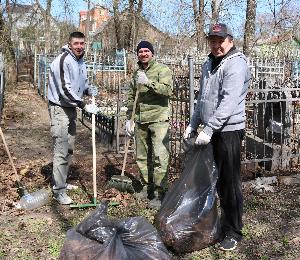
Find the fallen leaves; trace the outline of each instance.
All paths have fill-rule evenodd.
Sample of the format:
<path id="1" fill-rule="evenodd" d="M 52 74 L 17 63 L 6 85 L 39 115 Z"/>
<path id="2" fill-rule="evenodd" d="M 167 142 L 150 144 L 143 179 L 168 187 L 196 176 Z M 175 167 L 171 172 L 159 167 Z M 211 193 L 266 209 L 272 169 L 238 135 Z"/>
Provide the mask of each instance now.
<path id="1" fill-rule="evenodd" d="M 132 195 L 126 193 L 122 193 L 116 189 L 114 188 L 112 188 L 107 190 L 102 194 L 100 194 L 100 196 L 102 200 L 106 200 L 112 202 L 116 202 L 120 204 L 121 206 L 126 207 L 130 204 L 129 203 L 133 201 L 133 199 Z"/>

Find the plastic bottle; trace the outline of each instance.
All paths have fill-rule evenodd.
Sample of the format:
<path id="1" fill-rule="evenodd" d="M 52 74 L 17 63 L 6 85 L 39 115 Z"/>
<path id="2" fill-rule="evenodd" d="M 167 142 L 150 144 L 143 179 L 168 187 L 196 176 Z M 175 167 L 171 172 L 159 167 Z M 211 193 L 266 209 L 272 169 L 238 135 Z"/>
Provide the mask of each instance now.
<path id="1" fill-rule="evenodd" d="M 31 210 L 42 206 L 46 204 L 49 200 L 49 192 L 45 189 L 41 189 L 35 192 L 26 194 L 23 196 L 22 196 L 20 200 L 16 205 L 17 208 L 27 210 Z"/>

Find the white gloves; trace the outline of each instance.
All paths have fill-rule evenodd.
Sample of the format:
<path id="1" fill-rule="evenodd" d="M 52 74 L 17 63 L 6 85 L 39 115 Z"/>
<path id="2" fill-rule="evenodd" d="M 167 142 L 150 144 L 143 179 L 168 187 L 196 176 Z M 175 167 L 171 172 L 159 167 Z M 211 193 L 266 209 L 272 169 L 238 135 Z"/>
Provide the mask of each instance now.
<path id="1" fill-rule="evenodd" d="M 89 104 L 85 105 L 84 109 L 89 113 L 96 114 L 98 113 L 99 109 L 95 104 Z"/>
<path id="2" fill-rule="evenodd" d="M 135 124 L 134 121 L 130 120 L 127 120 L 125 125 L 125 129 L 127 136 L 132 136 L 134 133 Z"/>
<path id="3" fill-rule="evenodd" d="M 137 77 L 136 81 L 137 79 L 137 84 L 142 84 L 144 85 L 149 83 L 149 80 L 146 75 L 144 71 L 138 71 L 137 73 Z"/>
<path id="4" fill-rule="evenodd" d="M 184 139 L 188 139 L 189 138 L 191 133 L 195 131 L 189 124 L 184 133 Z"/>
<path id="5" fill-rule="evenodd" d="M 211 138 L 210 136 L 205 133 L 206 132 L 201 131 L 197 137 L 195 143 L 197 145 L 206 145 L 210 142 Z"/>
<path id="6" fill-rule="evenodd" d="M 91 96 L 96 96 L 98 94 L 98 90 L 96 86 L 92 85 L 90 85 L 87 90 L 88 90 L 88 95 Z"/>

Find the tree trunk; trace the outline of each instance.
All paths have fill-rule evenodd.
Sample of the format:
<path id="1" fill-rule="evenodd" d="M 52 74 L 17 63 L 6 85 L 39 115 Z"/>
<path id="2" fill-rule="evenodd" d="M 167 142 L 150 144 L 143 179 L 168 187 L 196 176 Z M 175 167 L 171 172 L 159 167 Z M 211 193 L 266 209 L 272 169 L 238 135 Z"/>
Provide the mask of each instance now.
<path id="1" fill-rule="evenodd" d="M 253 47 L 254 46 L 255 32 L 256 9 L 257 4 L 256 0 L 247 0 L 246 18 L 245 29 L 244 38 L 243 51 L 246 56 L 250 55 Z"/>
<path id="2" fill-rule="evenodd" d="M 128 16 L 126 29 L 124 37 L 124 47 L 129 50 L 133 49 L 132 48 L 133 39 L 135 28 L 135 12 L 134 1 L 136 0 L 129 0 L 129 12 Z"/>
<path id="3" fill-rule="evenodd" d="M 134 50 L 137 44 L 137 40 L 139 29 L 139 20 L 141 19 L 142 13 L 143 4 L 143 0 L 139 0 L 137 10 L 135 16 L 135 23 L 133 33 L 132 42 L 132 46 L 133 50 Z"/>
<path id="4" fill-rule="evenodd" d="M 211 11 L 212 9 L 211 13 L 212 11 L 211 16 L 211 23 L 214 24 L 217 22 L 218 22 L 218 1 L 216 0 L 212 0 L 211 3 Z"/>
<path id="5" fill-rule="evenodd" d="M 52 0 L 47 0 L 47 4 L 45 16 L 45 48 L 45 52 L 46 54 L 51 52 L 51 47 L 50 49 L 51 43 L 51 12 Z"/>
<path id="6" fill-rule="evenodd" d="M 196 31 L 197 49 L 198 51 L 203 52 L 205 49 L 205 43 L 204 24 L 204 0 L 199 0 L 199 6 L 198 8 L 196 0 L 192 0 L 194 15 L 195 25 Z"/>
<path id="7" fill-rule="evenodd" d="M 11 24 L 12 26 L 11 10 L 9 1 L 6 1 L 6 11 L 9 22 L 5 23 L 3 15 L 2 5 L 0 3 L 0 48 L 3 52 L 5 59 L 6 77 L 8 85 L 12 84 L 16 84 L 17 80 L 17 72 L 16 67 L 14 47 L 13 43 L 11 39 Z"/>
<path id="8" fill-rule="evenodd" d="M 119 8 L 119 0 L 115 0 L 113 1 L 113 5 L 114 23 L 115 27 L 116 45 L 117 49 L 121 49 L 122 48 L 121 37 L 120 19 Z"/>
<path id="9" fill-rule="evenodd" d="M 45 47 L 45 51 L 44 49 L 45 54 L 46 54 L 50 53 L 51 49 L 50 47 L 52 42 L 51 35 L 51 16 L 52 0 L 47 0 L 46 5 L 46 10 L 43 8 L 39 0 L 36 0 L 35 2 L 39 9 L 43 17 L 44 23 L 44 31 Z"/>

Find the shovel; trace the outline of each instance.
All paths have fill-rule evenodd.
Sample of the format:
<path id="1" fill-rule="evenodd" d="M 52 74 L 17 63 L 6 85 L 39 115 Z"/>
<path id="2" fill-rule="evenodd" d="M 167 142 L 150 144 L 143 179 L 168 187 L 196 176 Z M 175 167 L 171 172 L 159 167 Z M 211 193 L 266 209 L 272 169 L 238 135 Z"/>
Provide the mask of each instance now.
<path id="1" fill-rule="evenodd" d="M 130 138 L 129 139 L 126 135 L 125 147 L 125 151 L 122 169 L 121 175 L 113 175 L 110 180 L 108 186 L 112 188 L 115 188 L 122 192 L 125 192 L 134 193 L 134 189 L 132 184 L 132 180 L 129 177 L 125 176 L 125 168 L 127 160 L 128 148 L 129 148 Z M 139 93 L 139 92 L 140 91 L 136 90 L 135 98 L 134 100 L 132 113 L 131 117 L 132 127 L 134 124 L 134 119 L 137 101 Z"/>

